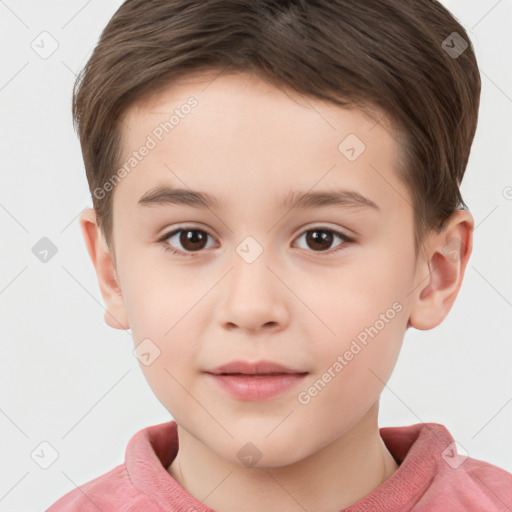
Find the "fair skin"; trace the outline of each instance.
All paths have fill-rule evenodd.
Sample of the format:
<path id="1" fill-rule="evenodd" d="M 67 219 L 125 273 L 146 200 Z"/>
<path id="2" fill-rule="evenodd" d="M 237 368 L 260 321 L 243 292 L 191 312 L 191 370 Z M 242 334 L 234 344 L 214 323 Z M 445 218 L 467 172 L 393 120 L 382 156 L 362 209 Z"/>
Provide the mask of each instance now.
<path id="1" fill-rule="evenodd" d="M 148 337 L 161 353 L 149 366 L 140 365 L 153 392 L 178 423 L 179 451 L 167 471 L 192 495 L 218 512 L 302 511 L 333 512 L 354 504 L 390 478 L 399 467 L 379 435 L 378 416 L 379 396 L 395 365 L 407 327 L 430 330 L 443 321 L 457 296 L 472 247 L 473 218 L 469 212 L 457 211 L 441 233 L 430 233 L 424 254 L 415 259 L 412 200 L 408 190 L 395 173 L 399 148 L 381 114 L 379 124 L 356 109 L 349 110 L 273 87 L 251 74 L 213 76 L 206 73 L 182 80 L 145 103 L 133 106 L 124 116 L 124 163 L 149 135 L 192 95 L 199 103 L 115 186 L 113 207 L 114 257 L 104 244 L 92 208 L 82 212 L 80 223 L 106 305 L 105 320 L 111 328 L 131 329 L 135 347 Z M 202 371 L 237 359 L 268 359 L 309 372 L 299 386 L 275 398 L 256 402 L 235 399 L 211 384 Z M 298 393 L 313 386 L 362 331 L 398 303 L 402 308 L 307 404 L 299 402 Z M 279 205 L 289 192 L 331 191 L 335 189 L 355 190 L 375 203 L 379 209 L 360 206 L 317 206 L 290 210 Z M 139 198 L 159 184 L 210 193 L 221 205 L 203 209 L 181 204 L 137 205 Z M 337 147 L 350 134 L 355 134 L 367 147 L 353 162 L 347 159 Z M 264 251 L 250 264 L 239 255 L 236 247 L 250 235 Z M 250 441 L 262 456 L 254 466 L 245 466 L 236 454 Z M 183 235 L 198 229 L 203 236 L 191 244 Z M 315 230 L 328 236 L 324 246 L 310 236 Z M 185 232 L 157 241 L 183 225 Z M 328 229 L 339 231 L 354 241 L 346 242 Z M 463 247 L 456 258 L 445 248 Z M 183 253 L 179 255 L 162 251 L 165 245 Z"/>

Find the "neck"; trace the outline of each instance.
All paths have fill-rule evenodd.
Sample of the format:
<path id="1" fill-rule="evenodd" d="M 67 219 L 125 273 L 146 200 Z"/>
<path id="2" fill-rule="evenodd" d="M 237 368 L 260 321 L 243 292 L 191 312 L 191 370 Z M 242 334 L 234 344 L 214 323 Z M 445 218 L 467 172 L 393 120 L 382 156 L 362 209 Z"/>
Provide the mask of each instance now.
<path id="1" fill-rule="evenodd" d="M 398 465 L 380 437 L 377 420 L 378 406 L 377 401 L 359 423 L 342 436 L 306 458 L 289 465 L 269 468 L 245 467 L 233 464 L 220 457 L 178 425 L 179 451 L 167 470 L 192 496 L 218 512 L 261 512 L 271 510 L 280 510 L 288 512 L 303 512 L 310 509 L 319 512 L 337 512 L 352 505 L 376 489 L 396 471 Z"/>

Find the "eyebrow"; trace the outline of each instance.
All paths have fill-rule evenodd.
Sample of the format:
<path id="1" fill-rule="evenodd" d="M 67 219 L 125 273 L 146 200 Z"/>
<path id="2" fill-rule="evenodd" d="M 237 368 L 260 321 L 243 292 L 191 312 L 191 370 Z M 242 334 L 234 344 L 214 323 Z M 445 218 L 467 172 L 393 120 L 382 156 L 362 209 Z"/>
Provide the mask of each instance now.
<path id="1" fill-rule="evenodd" d="M 280 209 L 306 208 L 330 206 L 351 207 L 365 207 L 380 211 L 379 206 L 370 199 L 355 191 L 339 189 L 335 190 L 312 192 L 291 191 L 280 204 Z M 225 206 L 225 202 L 208 193 L 185 189 L 174 188 L 167 186 L 161 186 L 148 190 L 138 201 L 138 205 L 143 206 L 172 205 L 182 205 L 204 209 L 220 209 Z"/>

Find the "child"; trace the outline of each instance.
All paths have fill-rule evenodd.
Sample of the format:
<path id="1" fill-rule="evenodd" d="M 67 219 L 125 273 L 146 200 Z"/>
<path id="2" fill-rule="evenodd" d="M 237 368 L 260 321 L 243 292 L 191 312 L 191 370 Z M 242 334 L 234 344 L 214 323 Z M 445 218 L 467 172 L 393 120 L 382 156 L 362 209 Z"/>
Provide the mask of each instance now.
<path id="1" fill-rule="evenodd" d="M 433 329 L 447 317 L 459 290 L 472 249 L 474 222 L 459 191 L 476 129 L 481 85 L 475 54 L 466 31 L 442 5 L 433 0 L 127 0 L 112 17 L 76 84 L 73 107 L 94 207 L 81 213 L 81 227 L 106 305 L 105 321 L 115 329 L 131 329 L 137 358 L 149 385 L 175 420 L 143 429 L 130 439 L 124 463 L 61 497 L 49 511 L 208 511 L 229 512 L 298 511 L 512 511 L 512 475 L 496 466 L 468 457 L 441 423 L 378 428 L 379 397 L 394 368 L 407 328 Z"/>

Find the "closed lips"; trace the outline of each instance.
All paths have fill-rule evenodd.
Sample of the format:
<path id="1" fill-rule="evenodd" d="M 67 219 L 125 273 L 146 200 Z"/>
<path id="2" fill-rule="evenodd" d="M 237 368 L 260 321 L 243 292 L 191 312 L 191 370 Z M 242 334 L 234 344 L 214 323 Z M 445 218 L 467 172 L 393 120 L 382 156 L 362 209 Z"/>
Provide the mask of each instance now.
<path id="1" fill-rule="evenodd" d="M 272 375 L 293 374 L 300 374 L 309 373 L 299 370 L 293 369 L 271 361 L 260 361 L 256 362 L 240 361 L 233 361 L 228 363 L 207 371 L 209 373 L 220 375 L 264 375 L 268 376 Z"/>

